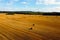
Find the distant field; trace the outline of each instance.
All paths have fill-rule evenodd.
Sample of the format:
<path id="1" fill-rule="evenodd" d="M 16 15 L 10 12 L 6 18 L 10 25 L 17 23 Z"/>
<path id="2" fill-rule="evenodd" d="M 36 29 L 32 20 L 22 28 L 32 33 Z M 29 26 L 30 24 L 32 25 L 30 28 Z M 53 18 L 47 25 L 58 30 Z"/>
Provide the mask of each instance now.
<path id="1" fill-rule="evenodd" d="M 60 40 L 60 16 L 50 16 L 36 15 L 28 15 L 16 14 L 12 15 L 0 14 L 0 40 Z M 32 30 L 30 29 L 32 26 Z M 32 25 L 35 24 L 34 26 Z"/>

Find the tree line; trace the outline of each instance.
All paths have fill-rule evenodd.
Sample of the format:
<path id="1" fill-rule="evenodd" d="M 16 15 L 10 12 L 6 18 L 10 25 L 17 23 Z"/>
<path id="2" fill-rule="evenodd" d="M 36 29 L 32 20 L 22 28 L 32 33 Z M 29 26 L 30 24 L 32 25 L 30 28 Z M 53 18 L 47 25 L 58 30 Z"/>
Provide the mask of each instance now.
<path id="1" fill-rule="evenodd" d="M 6 13 L 8 15 L 19 14 L 21 14 L 28 15 L 26 14 L 31 15 L 60 15 L 60 12 L 38 12 L 26 11 L 0 11 L 0 13 Z"/>

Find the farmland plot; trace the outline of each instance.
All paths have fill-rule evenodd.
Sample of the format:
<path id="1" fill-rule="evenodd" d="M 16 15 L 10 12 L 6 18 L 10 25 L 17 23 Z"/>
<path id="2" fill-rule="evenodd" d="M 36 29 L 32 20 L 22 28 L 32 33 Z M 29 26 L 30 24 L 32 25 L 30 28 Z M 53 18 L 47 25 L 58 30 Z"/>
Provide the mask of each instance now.
<path id="1" fill-rule="evenodd" d="M 0 40 L 60 40 L 60 16 L 55 17 L 57 16 L 50 16 L 36 15 L 24 15 L 20 14 L 10 15 L 0 14 Z M 31 30 L 29 29 L 32 28 Z M 34 24 L 34 25 L 33 26 L 33 24 Z"/>

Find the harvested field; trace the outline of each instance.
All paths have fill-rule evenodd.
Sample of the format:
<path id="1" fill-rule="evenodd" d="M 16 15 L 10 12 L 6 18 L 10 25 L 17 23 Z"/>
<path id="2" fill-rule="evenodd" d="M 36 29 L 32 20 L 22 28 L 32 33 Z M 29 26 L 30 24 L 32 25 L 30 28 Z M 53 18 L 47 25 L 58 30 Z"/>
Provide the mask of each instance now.
<path id="1" fill-rule="evenodd" d="M 0 14 L 0 40 L 60 40 L 60 16 L 50 16 L 36 15 L 28 15 L 16 14 L 12 15 Z M 33 24 L 34 24 L 34 25 L 33 26 Z M 30 29 L 31 28 L 33 29 Z"/>

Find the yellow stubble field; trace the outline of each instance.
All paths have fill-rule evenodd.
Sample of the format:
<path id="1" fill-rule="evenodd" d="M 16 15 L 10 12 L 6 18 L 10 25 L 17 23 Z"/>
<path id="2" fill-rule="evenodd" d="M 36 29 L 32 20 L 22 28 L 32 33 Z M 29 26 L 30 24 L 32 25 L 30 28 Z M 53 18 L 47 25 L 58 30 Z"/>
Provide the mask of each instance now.
<path id="1" fill-rule="evenodd" d="M 16 14 L 12 15 L 0 14 L 0 40 L 60 40 L 60 16 L 51 16 L 37 15 L 30 15 Z M 33 26 L 33 24 L 34 24 L 34 25 Z M 30 29 L 31 28 L 33 29 Z"/>

